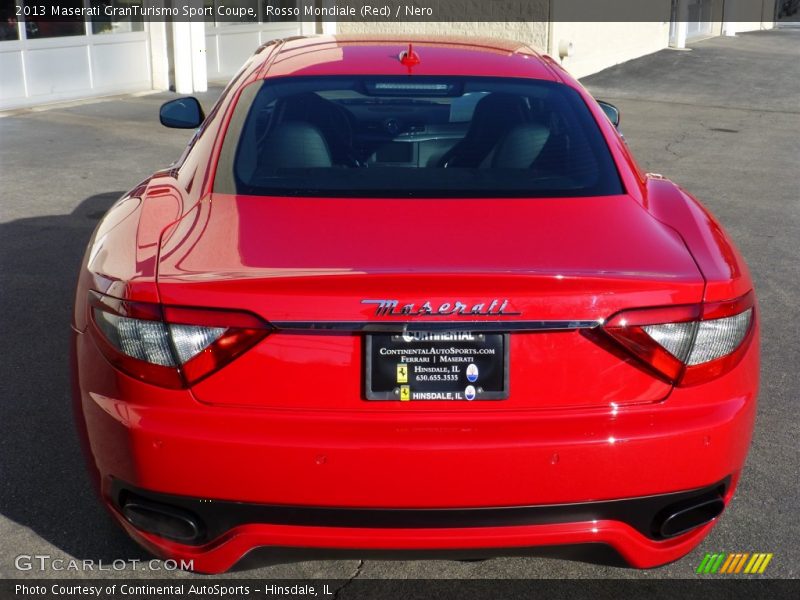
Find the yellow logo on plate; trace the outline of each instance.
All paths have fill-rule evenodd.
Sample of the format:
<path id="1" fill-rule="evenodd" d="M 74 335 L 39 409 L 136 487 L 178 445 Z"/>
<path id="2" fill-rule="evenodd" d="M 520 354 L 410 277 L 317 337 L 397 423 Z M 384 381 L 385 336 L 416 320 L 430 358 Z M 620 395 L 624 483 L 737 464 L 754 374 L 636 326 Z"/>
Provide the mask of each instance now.
<path id="1" fill-rule="evenodd" d="M 408 401 L 411 399 L 411 395 L 410 386 L 406 385 L 402 385 L 400 388 L 400 400 L 403 401 Z"/>
<path id="2" fill-rule="evenodd" d="M 397 383 L 408 383 L 408 366 L 404 364 L 397 364 Z"/>

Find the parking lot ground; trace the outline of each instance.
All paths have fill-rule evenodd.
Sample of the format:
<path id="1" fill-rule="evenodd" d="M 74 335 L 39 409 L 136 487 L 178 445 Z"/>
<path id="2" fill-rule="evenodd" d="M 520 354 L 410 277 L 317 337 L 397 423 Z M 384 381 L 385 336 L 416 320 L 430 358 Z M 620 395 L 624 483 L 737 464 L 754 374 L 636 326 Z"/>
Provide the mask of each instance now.
<path id="1" fill-rule="evenodd" d="M 704 40 L 687 52 L 665 51 L 606 70 L 584 81 L 596 97 L 616 103 L 622 110 L 622 130 L 643 167 L 674 179 L 710 207 L 734 237 L 754 274 L 761 305 L 763 362 L 761 402 L 750 456 L 735 501 L 705 542 L 685 559 L 658 569 L 642 571 L 541 557 L 507 557 L 478 562 L 439 560 L 387 560 L 349 554 L 318 557 L 274 554 L 266 563 L 229 574 L 234 577 L 396 577 L 400 578 L 477 577 L 634 577 L 639 578 L 692 577 L 705 552 L 774 552 L 768 576 L 799 577 L 800 457 L 798 453 L 800 381 L 800 127 L 800 29 L 788 29 Z M 0 338 L 4 346 L 0 386 L 0 577 L 63 577 L 118 576 L 122 573 L 17 571 L 13 559 L 20 554 L 107 561 L 148 558 L 112 522 L 96 502 L 85 472 L 71 417 L 68 354 L 68 328 L 76 270 L 93 227 L 112 201 L 147 175 L 178 157 L 190 134 L 160 127 L 157 118 L 157 105 L 175 95 L 166 93 L 123 97 L 34 111 L 19 111 L 0 119 Z M 189 572 L 136 571 L 138 577 L 197 578 Z M 214 88 L 201 99 L 208 109 L 221 88 Z"/>

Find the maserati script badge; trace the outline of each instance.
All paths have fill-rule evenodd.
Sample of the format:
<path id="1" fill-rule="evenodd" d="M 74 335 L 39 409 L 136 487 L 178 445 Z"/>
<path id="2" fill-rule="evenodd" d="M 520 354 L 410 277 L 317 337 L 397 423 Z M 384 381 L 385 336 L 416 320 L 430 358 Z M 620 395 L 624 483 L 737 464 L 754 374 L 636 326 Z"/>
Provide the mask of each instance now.
<path id="1" fill-rule="evenodd" d="M 509 299 L 494 299 L 490 302 L 475 303 L 470 305 L 460 301 L 444 302 L 435 307 L 429 300 L 420 304 L 414 303 L 400 304 L 399 300 L 391 299 L 364 299 L 360 303 L 376 305 L 375 316 L 422 316 L 426 315 L 439 316 L 450 316 L 454 315 L 477 316 L 519 315 L 522 313 L 508 310 Z"/>

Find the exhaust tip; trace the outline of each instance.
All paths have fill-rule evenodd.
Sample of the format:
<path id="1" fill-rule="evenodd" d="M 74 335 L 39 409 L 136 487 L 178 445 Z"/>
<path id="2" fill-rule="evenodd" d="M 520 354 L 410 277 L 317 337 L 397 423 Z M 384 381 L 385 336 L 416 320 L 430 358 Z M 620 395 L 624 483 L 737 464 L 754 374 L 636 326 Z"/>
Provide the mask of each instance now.
<path id="1" fill-rule="evenodd" d="M 148 501 L 133 497 L 128 497 L 122 507 L 122 512 L 128 522 L 138 529 L 150 533 L 179 542 L 190 543 L 198 541 L 202 536 L 202 527 L 200 521 L 191 513 L 165 505 Z"/>
<path id="2" fill-rule="evenodd" d="M 656 529 L 663 538 L 670 538 L 680 535 L 714 520 L 724 511 L 725 504 L 721 497 L 717 496 L 712 498 L 696 499 L 680 503 L 666 508 L 655 521 Z"/>

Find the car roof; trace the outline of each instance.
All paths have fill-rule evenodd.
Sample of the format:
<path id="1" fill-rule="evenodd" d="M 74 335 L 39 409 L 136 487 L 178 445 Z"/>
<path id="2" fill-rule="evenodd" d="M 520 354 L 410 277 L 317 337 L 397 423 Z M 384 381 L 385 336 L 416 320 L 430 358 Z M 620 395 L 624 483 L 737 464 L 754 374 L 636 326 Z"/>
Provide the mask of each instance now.
<path id="1" fill-rule="evenodd" d="M 523 43 L 489 38 L 432 36 L 352 35 L 331 36 L 300 36 L 269 43 L 258 51 L 264 55 L 260 78 L 291 76 L 370 75 L 401 75 L 409 73 L 408 68 L 400 62 L 399 55 L 411 45 L 421 61 L 410 70 L 413 75 L 462 75 L 504 77 L 519 77 L 559 81 L 556 71 L 547 64 L 547 59 Z"/>

